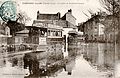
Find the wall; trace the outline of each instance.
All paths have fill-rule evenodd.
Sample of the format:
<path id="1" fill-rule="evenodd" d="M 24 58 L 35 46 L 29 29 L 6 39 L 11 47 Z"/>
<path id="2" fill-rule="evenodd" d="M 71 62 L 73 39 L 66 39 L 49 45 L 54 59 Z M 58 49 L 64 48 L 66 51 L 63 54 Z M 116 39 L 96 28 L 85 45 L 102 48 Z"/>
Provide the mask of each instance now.
<path id="1" fill-rule="evenodd" d="M 66 16 L 66 20 L 74 25 L 76 25 L 76 21 L 75 17 L 74 17 L 69 13 L 67 13 Z"/>

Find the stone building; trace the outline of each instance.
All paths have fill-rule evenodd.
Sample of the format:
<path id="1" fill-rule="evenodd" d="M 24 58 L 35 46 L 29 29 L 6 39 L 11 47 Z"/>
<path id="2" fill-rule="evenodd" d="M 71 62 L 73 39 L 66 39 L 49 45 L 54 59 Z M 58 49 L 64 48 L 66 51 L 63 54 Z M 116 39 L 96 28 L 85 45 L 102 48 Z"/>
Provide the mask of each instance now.
<path id="1" fill-rule="evenodd" d="M 57 39 L 61 37 L 64 38 L 65 44 L 67 48 L 67 46 L 68 32 L 73 30 L 74 28 L 74 30 L 77 29 L 76 22 L 76 18 L 73 16 L 71 8 L 70 10 L 67 10 L 69 11 L 65 13 L 64 16 L 61 17 L 61 16 L 60 12 L 59 12 L 55 14 L 43 14 L 38 11 L 37 14 L 37 20 L 34 20 L 33 25 L 42 24 L 44 24 L 47 28 L 48 26 L 48 37 L 51 38 L 49 37 L 57 38 Z M 55 34 L 59 36 L 55 37 Z M 59 29 L 56 29 L 57 28 Z M 66 50 L 67 52 L 67 49 Z"/>
<path id="2" fill-rule="evenodd" d="M 66 12 L 65 15 L 61 17 L 61 16 L 60 12 L 59 12 L 55 14 L 43 14 L 38 11 L 37 14 L 37 20 L 34 20 L 34 23 L 38 22 L 45 23 L 56 24 L 54 25 L 62 26 L 64 28 L 74 28 L 76 25 L 76 19 L 72 14 L 72 10 L 70 10 L 72 9 L 68 10 L 67 14 Z"/>
<path id="3" fill-rule="evenodd" d="M 104 42 L 105 40 L 105 35 L 104 31 L 105 29 L 105 25 L 101 22 L 102 18 L 103 20 L 104 14 L 98 12 L 98 14 L 91 15 L 91 18 L 89 19 L 85 22 L 80 25 L 79 28 L 82 28 L 80 29 L 84 32 L 85 38 L 87 41 L 97 41 Z"/>

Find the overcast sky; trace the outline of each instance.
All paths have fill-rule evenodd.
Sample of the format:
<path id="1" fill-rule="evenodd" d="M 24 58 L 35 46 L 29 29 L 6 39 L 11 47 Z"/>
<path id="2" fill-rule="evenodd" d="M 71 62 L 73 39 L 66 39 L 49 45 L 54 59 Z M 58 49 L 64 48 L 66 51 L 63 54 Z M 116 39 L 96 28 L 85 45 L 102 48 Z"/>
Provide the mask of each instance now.
<path id="1" fill-rule="evenodd" d="M 89 15 L 90 16 L 90 14 L 88 12 L 89 8 L 90 9 L 94 12 L 100 11 L 97 9 L 102 7 L 101 6 L 99 2 L 99 0 L 16 0 L 18 5 L 17 4 L 17 9 L 23 11 L 24 13 L 25 11 L 27 15 L 32 19 L 31 22 L 30 22 L 26 25 L 31 25 L 33 20 L 35 20 L 37 16 L 37 12 L 39 9 L 40 13 L 50 13 L 48 14 L 52 13 L 53 14 L 59 12 L 61 13 L 61 17 L 62 16 L 69 10 L 67 9 L 72 9 L 72 13 L 77 20 L 76 19 L 76 24 L 87 20 L 88 18 L 87 16 L 83 14 L 83 12 Z M 6 0 L 2 0 L 2 2 L 4 1 Z"/>

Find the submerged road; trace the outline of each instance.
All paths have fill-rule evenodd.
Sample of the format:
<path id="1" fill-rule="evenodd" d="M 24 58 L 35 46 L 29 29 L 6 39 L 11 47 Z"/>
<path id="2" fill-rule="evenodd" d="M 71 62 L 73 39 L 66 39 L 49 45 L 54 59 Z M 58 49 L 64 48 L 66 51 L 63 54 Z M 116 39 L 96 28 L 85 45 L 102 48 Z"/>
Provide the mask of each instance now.
<path id="1" fill-rule="evenodd" d="M 113 45 L 107 45 L 103 43 L 94 43 L 80 44 L 79 42 L 78 47 L 70 47 L 72 48 L 68 49 L 68 53 L 62 53 L 66 55 L 64 56 L 67 57 L 71 59 L 65 66 L 59 69 L 59 68 L 53 72 L 48 72 L 50 73 L 43 76 L 39 75 L 29 76 L 26 78 L 114 78 L 113 74 L 114 75 L 116 72 L 116 75 L 118 78 L 120 70 L 119 68 L 120 62 L 118 61 L 116 65 L 115 69 L 114 67 L 115 63 L 114 52 Z M 4 61 L 0 61 L 0 71 L 3 71 L 1 72 L 0 73 L 0 78 L 24 78 L 26 70 L 25 71 L 22 67 L 21 69 L 19 64 L 21 64 L 20 62 L 23 62 L 23 59 L 16 57 L 15 56 L 16 60 L 18 58 L 19 61 L 17 65 L 16 66 L 12 66 L 13 64 L 12 59 L 10 59 L 11 61 L 11 63 L 5 63 L 4 65 Z M 40 66 L 43 62 L 44 65 L 47 59 L 47 62 L 56 62 L 55 60 L 57 59 L 53 58 L 45 59 L 47 58 L 43 58 L 47 56 L 46 55 L 44 51 L 43 53 L 34 53 L 34 55 L 38 55 L 39 60 L 38 60 L 40 64 L 39 64 Z M 57 48 L 49 48 L 49 50 L 53 55 L 52 51 L 55 51 L 55 54 L 57 54 L 61 52 L 62 47 L 55 47 Z M 119 50 L 117 50 L 118 54 L 116 57 L 118 57 L 117 60 L 119 60 Z M 48 51 L 49 55 L 51 55 L 50 54 Z M 114 68 L 115 70 L 115 72 L 114 73 Z M 28 70 L 27 70 L 28 72 L 30 71 Z M 18 56 L 21 57 L 23 56 Z M 58 45 L 60 46 L 60 44 Z M 13 60 L 15 60 L 14 58 Z M 2 64 L 3 62 L 3 66 Z M 22 66 L 24 65 L 20 65 Z"/>

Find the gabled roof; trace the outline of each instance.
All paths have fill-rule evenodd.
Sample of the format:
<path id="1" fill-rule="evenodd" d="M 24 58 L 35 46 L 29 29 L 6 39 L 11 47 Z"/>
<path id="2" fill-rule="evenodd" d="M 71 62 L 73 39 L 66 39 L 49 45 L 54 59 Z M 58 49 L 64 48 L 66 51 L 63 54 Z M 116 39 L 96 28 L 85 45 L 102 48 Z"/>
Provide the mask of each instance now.
<path id="1" fill-rule="evenodd" d="M 61 18 L 62 20 L 66 20 L 66 15 L 70 13 L 67 13 L 69 12 L 65 13 L 65 15 Z M 71 14 L 71 15 L 76 21 L 76 18 Z"/>
<path id="2" fill-rule="evenodd" d="M 24 30 L 17 32 L 15 33 L 20 34 L 28 34 L 29 32 L 29 30 L 25 28 Z"/>
<path id="3" fill-rule="evenodd" d="M 60 19 L 65 20 L 66 20 L 66 15 L 69 14 L 76 20 L 76 19 L 72 14 L 72 9 L 68 10 L 68 12 L 64 14 L 64 16 Z"/>

